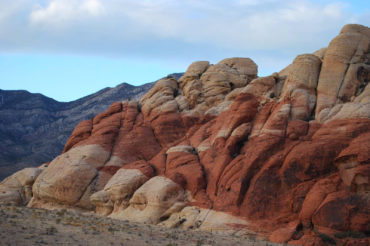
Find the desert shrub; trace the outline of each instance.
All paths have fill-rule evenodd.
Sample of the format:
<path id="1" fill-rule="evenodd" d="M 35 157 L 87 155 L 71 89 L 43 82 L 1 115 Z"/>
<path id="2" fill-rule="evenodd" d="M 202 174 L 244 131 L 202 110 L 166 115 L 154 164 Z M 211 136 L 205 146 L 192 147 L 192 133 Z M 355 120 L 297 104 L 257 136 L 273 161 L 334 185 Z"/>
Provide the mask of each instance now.
<path id="1" fill-rule="evenodd" d="M 318 233 L 318 235 L 324 243 L 335 245 L 336 245 L 336 243 L 334 239 L 328 235 L 322 233 Z"/>
<path id="2" fill-rule="evenodd" d="M 199 241 L 198 239 L 196 245 L 199 246 L 203 245 L 204 241 L 203 239 L 199 239 Z"/>
<path id="3" fill-rule="evenodd" d="M 66 212 L 66 209 L 63 209 L 58 211 L 55 213 L 59 216 L 64 216 Z"/>
<path id="4" fill-rule="evenodd" d="M 46 234 L 49 235 L 54 235 L 57 231 L 58 230 L 54 227 L 52 226 L 46 229 Z"/>

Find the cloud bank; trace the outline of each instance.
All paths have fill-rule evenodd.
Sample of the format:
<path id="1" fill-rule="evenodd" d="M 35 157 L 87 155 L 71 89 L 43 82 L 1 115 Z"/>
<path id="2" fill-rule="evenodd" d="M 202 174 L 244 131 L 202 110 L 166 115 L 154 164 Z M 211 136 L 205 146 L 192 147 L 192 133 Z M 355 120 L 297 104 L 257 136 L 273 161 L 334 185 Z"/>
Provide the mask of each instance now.
<path id="1" fill-rule="evenodd" d="M 312 52 L 327 44 L 339 31 L 344 24 L 355 23 L 370 25 L 369 6 L 365 6 L 360 12 L 352 7 L 354 1 L 347 3 L 343 1 L 273 0 L 201 0 L 186 0 L 182 1 L 168 0 L 143 0 L 139 1 L 121 0 L 0 0 L 0 53 L 13 53 L 17 52 L 91 55 L 167 61 L 172 62 L 188 62 L 195 59 L 217 60 L 229 56 L 248 56 L 272 70 L 287 63 L 293 56 L 303 52 Z"/>

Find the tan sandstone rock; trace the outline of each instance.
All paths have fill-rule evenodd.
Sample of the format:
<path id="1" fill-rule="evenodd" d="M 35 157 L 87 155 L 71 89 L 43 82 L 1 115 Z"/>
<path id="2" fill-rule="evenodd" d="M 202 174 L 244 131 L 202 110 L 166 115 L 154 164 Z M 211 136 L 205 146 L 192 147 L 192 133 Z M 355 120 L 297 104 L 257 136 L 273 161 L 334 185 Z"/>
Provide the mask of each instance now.
<path id="1" fill-rule="evenodd" d="M 129 205 L 129 201 L 133 194 L 142 184 L 146 182 L 149 178 L 143 174 L 140 170 L 134 169 L 121 169 L 115 173 L 115 174 L 109 181 L 105 186 L 104 189 L 93 194 L 90 198 L 91 202 L 96 206 L 96 212 L 100 214 L 107 215 L 111 214 L 112 212 L 117 213 L 118 211 L 126 209 Z"/>
<path id="2" fill-rule="evenodd" d="M 316 89 L 318 78 L 320 71 L 321 61 L 318 57 L 314 55 L 307 54 L 305 55 L 301 55 L 296 57 L 291 66 L 287 77 L 285 81 L 281 97 L 283 98 L 286 97 L 290 98 L 292 105 L 290 118 L 293 120 L 299 119 L 302 120 L 307 120 L 310 116 L 316 102 Z"/>
<path id="3" fill-rule="evenodd" d="M 108 152 L 98 145 L 85 145 L 87 146 L 76 147 L 54 159 L 46 170 L 38 177 L 33 186 L 33 191 L 35 199 L 39 199 L 48 202 L 56 202 L 68 205 L 74 205 L 78 203 L 93 180 L 98 176 L 98 172 L 97 168 L 102 167 L 108 159 L 110 154 Z"/>
<path id="4" fill-rule="evenodd" d="M 334 39 L 331 42 L 327 49 L 323 62 L 320 74 L 317 90 L 317 96 L 316 117 L 319 119 L 325 119 L 331 108 L 337 103 L 341 103 L 348 102 L 356 93 L 361 84 L 357 77 L 359 69 L 363 69 L 365 64 L 368 60 L 367 53 L 369 52 L 370 38 L 369 28 L 359 25 L 345 25 L 342 29 L 340 34 Z"/>
<path id="5" fill-rule="evenodd" d="M 180 186 L 169 179 L 161 176 L 157 176 L 152 178 L 139 188 L 135 192 L 129 202 L 129 206 L 125 209 L 111 214 L 110 217 L 114 218 L 125 219 L 138 222 L 145 222 L 153 224 L 157 224 L 163 216 L 167 217 L 166 213 L 169 209 L 173 213 L 181 209 L 185 206 L 186 194 L 184 190 Z"/>
<path id="6" fill-rule="evenodd" d="M 26 168 L 17 172 L 5 179 L 0 183 L 0 204 L 24 205 L 25 205 L 29 202 L 33 195 L 32 192 L 32 186 L 34 182 L 43 170 L 43 168 Z"/>

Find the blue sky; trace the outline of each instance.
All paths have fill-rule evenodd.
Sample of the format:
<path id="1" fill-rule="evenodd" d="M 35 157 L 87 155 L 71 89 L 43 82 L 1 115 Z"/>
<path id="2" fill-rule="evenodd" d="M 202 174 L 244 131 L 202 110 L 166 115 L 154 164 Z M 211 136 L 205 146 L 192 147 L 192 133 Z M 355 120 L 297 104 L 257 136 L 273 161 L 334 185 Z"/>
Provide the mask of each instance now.
<path id="1" fill-rule="evenodd" d="M 44 94 L 60 101 L 70 101 L 89 94 L 108 86 L 112 87 L 122 82 L 126 82 L 137 85 L 153 81 L 170 73 L 185 71 L 190 63 L 197 60 L 207 60 L 214 64 L 227 57 L 250 57 L 259 65 L 259 76 L 267 75 L 280 70 L 290 63 L 295 56 L 302 53 L 310 53 L 327 45 L 345 23 L 357 23 L 370 26 L 370 1 L 293 0 L 156 0 L 0 0 L 0 89 L 23 89 Z"/>

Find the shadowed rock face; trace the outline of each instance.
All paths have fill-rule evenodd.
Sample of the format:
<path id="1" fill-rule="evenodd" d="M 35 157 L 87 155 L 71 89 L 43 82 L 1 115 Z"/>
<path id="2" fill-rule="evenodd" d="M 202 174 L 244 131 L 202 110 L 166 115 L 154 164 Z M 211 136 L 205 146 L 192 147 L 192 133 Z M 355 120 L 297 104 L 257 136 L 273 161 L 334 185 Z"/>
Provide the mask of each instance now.
<path id="1" fill-rule="evenodd" d="M 33 186 L 33 197 L 28 206 L 51 208 L 58 206 L 80 207 L 118 218 L 142 221 L 174 227 L 197 228 L 208 230 L 233 230 L 242 228 L 254 231 L 276 242 L 286 242 L 298 245 L 326 245 L 319 233 L 330 234 L 357 231 L 368 237 L 370 221 L 369 207 L 370 145 L 370 110 L 368 89 L 367 60 L 370 50 L 352 41 L 352 36 L 361 36 L 362 43 L 368 40 L 368 27 L 349 25 L 344 27 L 337 39 L 348 38 L 344 43 L 352 48 L 358 67 L 356 78 L 352 76 L 353 70 L 347 69 L 344 73 L 346 88 L 352 85 L 351 90 L 338 89 L 351 101 L 336 98 L 333 102 L 330 90 L 334 87 L 342 88 L 343 80 L 332 80 L 329 91 L 323 89 L 328 82 L 323 74 L 330 70 L 336 75 L 338 71 L 330 67 L 330 63 L 346 63 L 354 57 L 343 60 L 349 50 L 330 47 L 337 42 L 332 42 L 326 50 L 298 56 L 289 67 L 280 72 L 264 78 L 257 78 L 257 66 L 249 58 L 230 58 L 212 66 L 207 62 L 194 62 L 180 79 L 168 78 L 161 80 L 138 102 L 119 102 L 112 104 L 108 110 L 78 125 L 65 145 L 64 153 L 52 161 L 49 166 L 37 178 Z M 367 244 L 369 239 L 338 238 L 334 239 L 348 245 Z M 324 115 L 323 110 L 330 112 Z"/>
<path id="2" fill-rule="evenodd" d="M 16 171 L 28 166 L 36 166 L 51 160 L 61 153 L 65 144 L 73 129 L 79 122 L 93 117 L 97 114 L 106 110 L 113 102 L 131 99 L 132 100 L 139 100 L 155 83 L 150 83 L 140 86 L 134 86 L 124 83 L 112 88 L 106 88 L 98 92 L 75 101 L 65 103 L 56 101 L 40 94 L 33 94 L 26 91 L 14 91 L 0 90 L 0 180 L 8 176 Z M 173 76 L 177 78 L 183 74 L 173 74 Z"/>

